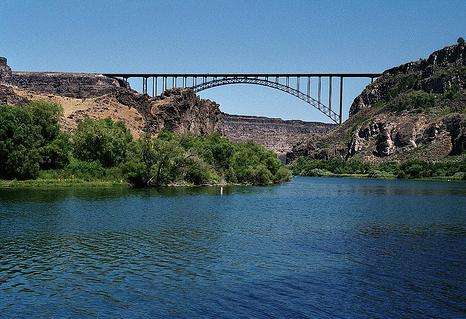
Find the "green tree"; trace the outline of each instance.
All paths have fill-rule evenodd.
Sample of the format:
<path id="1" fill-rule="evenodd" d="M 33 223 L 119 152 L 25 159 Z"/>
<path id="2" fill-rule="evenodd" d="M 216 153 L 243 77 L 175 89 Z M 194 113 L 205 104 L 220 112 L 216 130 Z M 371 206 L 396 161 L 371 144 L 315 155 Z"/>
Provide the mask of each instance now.
<path id="1" fill-rule="evenodd" d="M 9 179 L 16 178 L 20 179 L 37 178 L 42 160 L 41 150 L 56 138 L 59 133 L 59 125 L 58 121 L 62 113 L 61 107 L 55 104 L 40 102 L 35 102 L 22 106 L 18 106 L 0 105 L 0 177 Z"/>
<path id="2" fill-rule="evenodd" d="M 105 167 L 110 167 L 121 163 L 126 158 L 126 154 L 129 144 L 133 140 L 130 132 L 122 122 L 115 122 L 110 119 L 102 119 L 98 120 L 87 118 L 79 123 L 73 137 L 74 155 L 79 159 L 87 161 L 99 161 Z"/>
<path id="3" fill-rule="evenodd" d="M 41 168 L 46 169 L 53 169 L 62 168 L 66 166 L 70 162 L 72 151 L 72 146 L 70 140 L 70 135 L 66 133 L 59 133 L 57 137 L 49 143 L 44 146 L 40 148 L 41 162 Z"/>
<path id="4" fill-rule="evenodd" d="M 133 143 L 129 155 L 129 160 L 124 166 L 124 170 L 129 182 L 136 186 L 157 186 L 166 185 L 177 180 L 181 174 L 182 165 L 181 164 L 184 158 L 184 151 L 179 145 L 176 140 L 170 140 L 156 139 L 145 135 L 137 141 Z"/>

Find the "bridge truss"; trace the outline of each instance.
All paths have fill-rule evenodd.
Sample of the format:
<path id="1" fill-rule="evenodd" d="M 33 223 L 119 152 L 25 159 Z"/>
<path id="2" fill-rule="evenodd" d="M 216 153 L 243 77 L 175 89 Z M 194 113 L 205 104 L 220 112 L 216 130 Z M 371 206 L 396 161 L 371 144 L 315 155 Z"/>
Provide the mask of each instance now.
<path id="1" fill-rule="evenodd" d="M 317 109 L 331 119 L 335 123 L 341 124 L 343 119 L 343 101 L 344 79 L 349 78 L 368 78 L 371 82 L 382 74 L 376 73 L 313 73 L 267 74 L 263 73 L 259 74 L 216 74 L 212 73 L 198 74 L 161 74 L 143 73 L 139 74 L 133 73 L 112 73 L 103 75 L 115 78 L 120 78 L 126 81 L 131 78 L 138 78 L 142 79 L 142 94 L 149 94 L 148 85 L 152 84 L 152 90 L 151 95 L 155 97 L 168 89 L 177 88 L 191 88 L 197 93 L 212 88 L 220 86 L 236 84 L 250 84 L 268 87 L 279 90 L 294 96 Z M 337 109 L 332 102 L 334 81 L 336 77 L 339 81 L 339 96 Z M 322 101 L 323 93 L 323 82 L 327 86 L 325 90 L 328 90 L 326 102 Z M 317 88 L 311 91 L 313 81 L 317 81 Z"/>

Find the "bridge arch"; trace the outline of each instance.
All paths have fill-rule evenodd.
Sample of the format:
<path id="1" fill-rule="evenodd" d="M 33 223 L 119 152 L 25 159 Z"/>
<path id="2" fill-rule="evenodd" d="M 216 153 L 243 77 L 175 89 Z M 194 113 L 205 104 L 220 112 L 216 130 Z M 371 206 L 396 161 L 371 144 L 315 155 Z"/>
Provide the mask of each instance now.
<path id="1" fill-rule="evenodd" d="M 298 88 L 294 88 L 288 85 L 280 83 L 276 77 L 275 81 L 271 81 L 267 78 L 259 78 L 243 76 L 244 77 L 237 77 L 213 79 L 191 87 L 196 93 L 216 87 L 235 84 L 247 84 L 258 85 L 273 88 L 289 94 L 296 97 L 317 109 L 336 123 L 340 123 L 340 115 L 335 112 L 330 108 L 312 97 L 308 94 L 299 90 Z"/>

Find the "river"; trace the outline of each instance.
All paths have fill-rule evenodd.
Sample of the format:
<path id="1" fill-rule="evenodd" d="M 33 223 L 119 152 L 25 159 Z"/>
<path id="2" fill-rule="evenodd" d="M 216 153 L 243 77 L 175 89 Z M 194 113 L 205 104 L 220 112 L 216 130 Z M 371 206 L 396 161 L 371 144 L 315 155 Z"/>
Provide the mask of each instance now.
<path id="1" fill-rule="evenodd" d="M 466 312 L 466 183 L 417 181 L 295 177 L 292 182 L 280 186 L 224 188 L 221 196 L 219 187 L 139 190 L 120 189 L 0 190 L 0 318 L 7 318 L 253 318 L 465 318 Z"/>

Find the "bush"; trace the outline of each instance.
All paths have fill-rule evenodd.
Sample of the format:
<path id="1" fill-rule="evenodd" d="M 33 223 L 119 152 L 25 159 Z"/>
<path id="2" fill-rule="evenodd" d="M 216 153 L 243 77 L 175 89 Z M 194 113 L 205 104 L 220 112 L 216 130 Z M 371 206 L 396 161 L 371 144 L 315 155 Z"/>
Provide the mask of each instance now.
<path id="1" fill-rule="evenodd" d="M 452 177 L 456 174 L 461 177 L 457 172 L 466 172 L 466 161 L 456 162 L 427 162 L 419 160 L 410 160 L 400 164 L 396 162 L 384 162 L 377 165 L 372 165 L 357 159 L 346 161 L 338 160 L 317 160 L 301 157 L 296 160 L 291 166 L 293 174 L 305 176 L 328 176 L 332 174 L 366 174 L 372 178 L 394 178 L 392 177 L 407 178 Z"/>
<path id="2" fill-rule="evenodd" d="M 133 143 L 129 152 L 129 161 L 124 165 L 123 170 L 130 182 L 136 186 L 157 186 L 166 185 L 176 181 L 180 176 L 182 172 L 182 162 L 184 159 L 184 151 L 179 145 L 176 140 L 155 139 L 148 136 L 144 136 Z"/>
<path id="3" fill-rule="evenodd" d="M 320 177 L 331 176 L 333 175 L 332 172 L 323 169 L 315 168 L 311 170 L 310 169 L 308 176 L 313 176 Z"/>
<path id="4" fill-rule="evenodd" d="M 184 180 L 195 185 L 201 185 L 219 183 L 219 177 L 216 173 L 210 166 L 197 156 L 187 159 L 185 162 L 186 169 L 184 175 Z"/>
<path id="5" fill-rule="evenodd" d="M 103 166 L 108 167 L 114 166 L 122 163 L 125 159 L 128 146 L 133 139 L 129 131 L 121 121 L 117 123 L 110 119 L 106 119 L 96 120 L 87 118 L 79 123 L 74 135 L 73 139 L 74 155 L 79 159 L 86 161 L 99 161 Z"/>
<path id="6" fill-rule="evenodd" d="M 89 162 L 87 161 L 82 161 L 73 159 L 66 168 L 66 171 L 74 177 L 77 178 L 87 180 L 92 180 L 98 178 L 102 178 L 105 174 L 105 170 L 102 166 L 100 162 L 96 161 Z"/>
<path id="7" fill-rule="evenodd" d="M 378 165 L 377 169 L 383 172 L 389 173 L 396 176 L 397 174 L 398 176 L 399 168 L 399 164 L 396 162 L 390 161 L 386 161 L 388 162 L 383 162 Z"/>
<path id="8" fill-rule="evenodd" d="M 402 94 L 397 97 L 393 101 L 389 102 L 391 109 L 398 112 L 404 111 L 419 110 L 427 110 L 435 106 L 436 97 L 435 94 L 429 93 L 422 91 L 410 91 L 410 92 Z"/>
<path id="9" fill-rule="evenodd" d="M 59 130 L 58 120 L 62 113 L 62 109 L 55 104 L 40 102 L 36 102 L 21 106 L 0 105 L 0 177 L 10 179 L 21 179 L 36 178 L 39 172 L 40 164 L 42 161 L 40 150 L 46 148 L 48 144 L 58 136 Z"/>
<path id="10" fill-rule="evenodd" d="M 384 171 L 378 170 L 372 170 L 368 175 L 368 177 L 372 178 L 383 179 L 390 179 L 395 178 L 395 175 L 392 173 Z"/>
<path id="11" fill-rule="evenodd" d="M 459 37 L 457 40 L 458 45 L 462 45 L 462 47 L 465 43 L 465 41 L 463 37 Z"/>
<path id="12" fill-rule="evenodd" d="M 279 170 L 283 165 L 278 159 L 276 155 L 272 152 L 259 145 L 251 143 L 239 143 L 236 146 L 228 164 L 229 166 L 229 172 L 227 175 L 227 181 L 234 182 L 254 184 L 268 184 L 277 179 L 276 176 Z"/>
<path id="13" fill-rule="evenodd" d="M 292 179 L 292 175 L 290 170 L 284 166 L 280 167 L 274 177 L 274 182 L 276 183 L 280 183 L 284 182 L 289 181 Z"/>
<path id="14" fill-rule="evenodd" d="M 70 161 L 72 150 L 69 134 L 64 133 L 60 133 L 55 139 L 48 144 L 44 146 L 40 149 L 41 159 L 41 168 L 46 169 L 53 169 L 62 168 L 66 166 Z"/>

